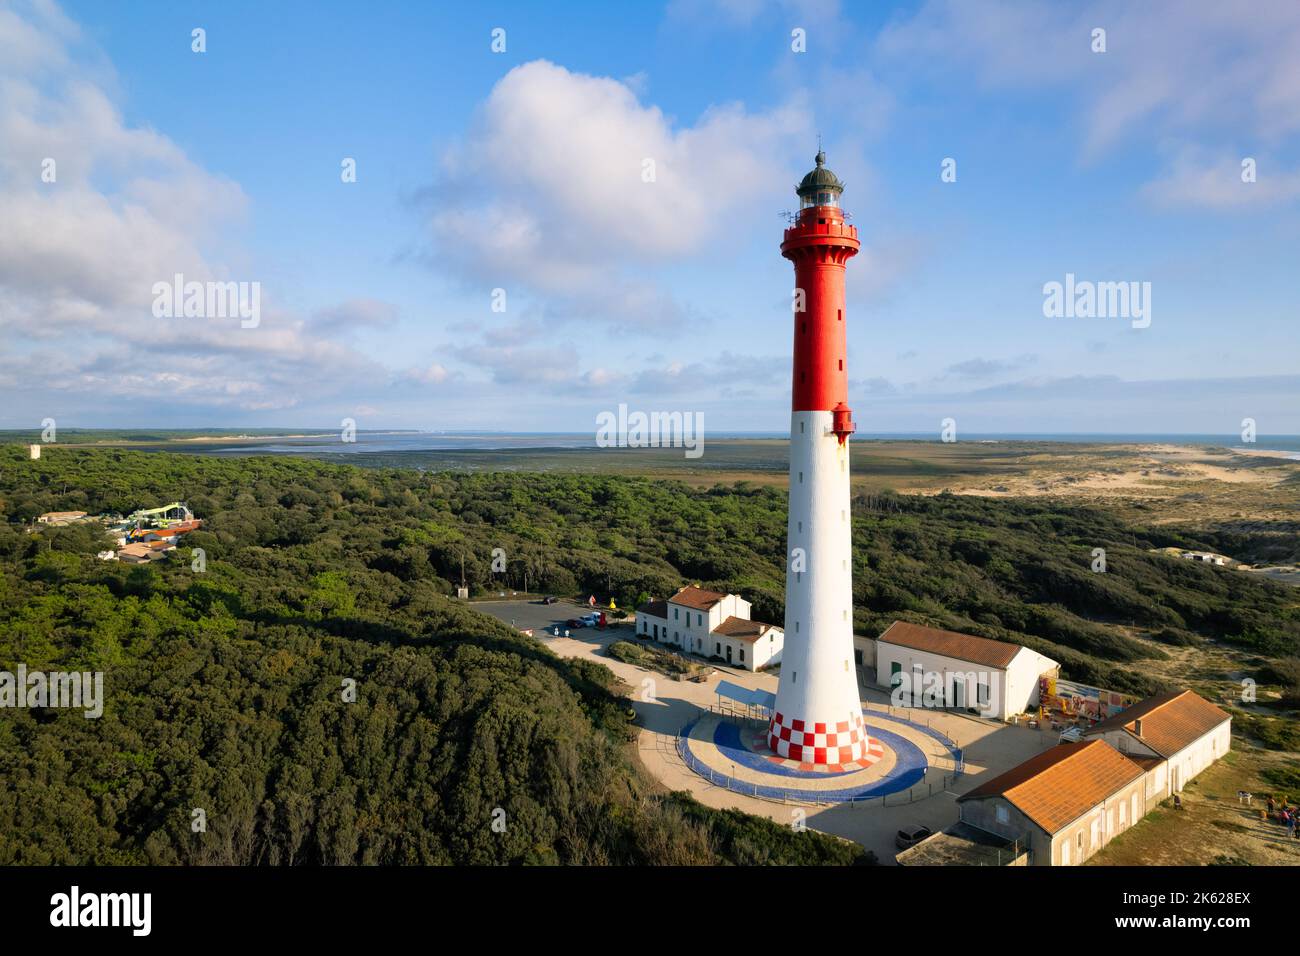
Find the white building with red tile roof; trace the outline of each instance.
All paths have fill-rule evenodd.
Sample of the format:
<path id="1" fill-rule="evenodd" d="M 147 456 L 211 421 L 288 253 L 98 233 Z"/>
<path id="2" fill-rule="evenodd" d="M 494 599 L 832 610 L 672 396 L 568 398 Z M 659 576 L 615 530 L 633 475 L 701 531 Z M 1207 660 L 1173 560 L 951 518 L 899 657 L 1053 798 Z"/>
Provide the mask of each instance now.
<path id="1" fill-rule="evenodd" d="M 1150 806 L 1143 793 L 1144 769 L 1102 740 L 1059 744 L 960 796 L 957 800 L 961 823 L 1015 842 L 1019 848 L 1029 851 L 1029 865 L 1060 866 L 1081 864 L 1117 835 L 1140 821 Z"/>
<path id="2" fill-rule="evenodd" d="M 876 641 L 875 655 L 876 681 L 879 686 L 897 690 L 906 705 L 977 710 L 982 716 L 1003 720 L 1037 706 L 1040 676 L 1059 673 L 1058 662 L 1020 645 L 895 620 Z"/>
<path id="3" fill-rule="evenodd" d="M 686 652 L 720 660 L 728 664 L 755 671 L 779 662 L 784 640 L 783 628 L 750 619 L 751 603 L 737 595 L 720 593 L 691 585 L 682 588 L 666 600 L 650 601 L 636 611 L 635 628 L 638 635 L 677 647 Z"/>
<path id="4" fill-rule="evenodd" d="M 1085 739 L 1101 739 L 1131 758 L 1148 764 L 1148 799 L 1159 800 L 1182 790 L 1190 780 L 1228 752 L 1231 746 L 1231 716 L 1189 689 L 1152 696 L 1093 726 L 1084 733 Z"/>

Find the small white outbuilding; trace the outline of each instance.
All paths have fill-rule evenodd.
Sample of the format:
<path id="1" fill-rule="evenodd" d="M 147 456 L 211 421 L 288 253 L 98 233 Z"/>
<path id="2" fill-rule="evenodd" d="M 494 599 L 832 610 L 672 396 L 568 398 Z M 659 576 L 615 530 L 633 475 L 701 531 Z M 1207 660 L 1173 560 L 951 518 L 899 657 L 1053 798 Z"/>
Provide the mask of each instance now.
<path id="1" fill-rule="evenodd" d="M 1059 674 L 1058 662 L 1020 645 L 895 620 L 876 641 L 876 683 L 901 695 L 905 706 L 933 706 L 975 710 L 987 718 L 1003 720 L 1037 707 L 1041 676 Z"/>

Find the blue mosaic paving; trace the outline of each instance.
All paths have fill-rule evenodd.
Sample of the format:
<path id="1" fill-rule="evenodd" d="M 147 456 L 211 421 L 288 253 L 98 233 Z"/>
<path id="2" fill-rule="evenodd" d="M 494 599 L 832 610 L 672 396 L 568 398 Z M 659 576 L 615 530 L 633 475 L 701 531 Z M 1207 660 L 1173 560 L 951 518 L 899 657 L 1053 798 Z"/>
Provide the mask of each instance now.
<path id="1" fill-rule="evenodd" d="M 694 721 L 683 730 L 679 739 L 678 752 L 690 769 L 714 783 L 740 793 L 758 797 L 816 802 L 842 802 L 880 797 L 909 789 L 923 780 L 928 763 L 923 752 L 912 742 L 880 726 L 880 719 L 904 724 L 939 740 L 950 752 L 960 769 L 962 754 L 947 739 L 930 728 L 906 719 L 871 711 L 865 716 L 869 733 L 894 751 L 896 763 L 885 776 L 862 786 L 828 790 L 805 789 L 798 786 L 799 780 L 832 778 L 862 771 L 850 771 L 840 774 L 799 770 L 776 763 L 744 746 L 740 726 L 722 720 L 715 729 L 713 742 L 725 758 L 737 764 L 773 777 L 789 778 L 792 785 L 787 787 L 761 784 L 735 779 L 708 766 L 690 750 L 690 734 L 698 721 Z"/>

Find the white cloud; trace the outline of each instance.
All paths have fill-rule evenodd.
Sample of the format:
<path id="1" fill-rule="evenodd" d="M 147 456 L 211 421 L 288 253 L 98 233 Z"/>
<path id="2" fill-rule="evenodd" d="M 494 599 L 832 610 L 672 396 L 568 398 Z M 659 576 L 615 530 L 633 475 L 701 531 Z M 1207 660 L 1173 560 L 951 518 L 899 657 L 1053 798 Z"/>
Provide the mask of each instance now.
<path id="1" fill-rule="evenodd" d="M 656 107 L 641 104 L 632 88 L 616 79 L 574 73 L 547 61 L 534 61 L 512 69 L 491 91 L 467 140 L 447 154 L 432 224 L 438 265 L 469 281 L 503 286 L 513 282 L 548 297 L 554 308 L 576 316 L 632 326 L 681 321 L 688 310 L 636 271 L 652 264 L 684 260 L 725 236 L 789 171 L 780 159 L 794 142 L 808 143 L 805 115 L 791 107 L 754 115 L 735 103 L 711 108 L 692 126 L 680 125 Z"/>
<path id="2" fill-rule="evenodd" d="M 1145 197 L 1160 205 L 1181 206 L 1199 206 L 1218 209 L 1269 207 L 1300 199 L 1300 170 L 1278 169 L 1275 162 L 1267 158 L 1253 157 L 1256 161 L 1254 182 L 1243 182 L 1242 157 L 1224 157 L 1215 161 L 1205 158 L 1201 151 L 1185 150 L 1177 157 L 1165 177 L 1145 184 L 1142 191 Z"/>
<path id="3" fill-rule="evenodd" d="M 1137 136 L 1213 136 L 1226 126 L 1272 140 L 1300 132 L 1300 6 L 1289 0 L 1266 0 L 1248 6 L 1211 2 L 1164 2 L 1132 3 L 1120 0 L 1073 4 L 1013 0 L 975 4 L 946 0 L 930 0 L 915 16 L 892 23 L 879 37 L 878 53 L 897 61 L 933 63 L 938 70 L 974 76 L 987 86 L 1037 91 L 1048 86 L 1073 89 L 1083 104 L 1084 150 L 1093 157 Z M 1090 47 L 1092 29 L 1106 29 L 1107 52 L 1094 54 Z"/>
<path id="4" fill-rule="evenodd" d="M 153 286 L 181 273 L 187 281 L 227 280 L 262 283 L 263 277 L 226 263 L 244 256 L 225 236 L 247 213 L 248 201 L 238 184 L 205 170 L 164 134 L 146 127 L 128 125 L 100 82 L 84 64 L 98 61 L 77 30 L 50 0 L 36 0 L 0 8 L 0 325 L 7 347 L 0 359 L 0 381 L 24 403 L 100 409 L 106 400 L 134 400 L 252 409 L 295 407 L 304 394 L 326 395 L 362 380 L 383 380 L 386 373 L 356 351 L 319 333 L 336 331 L 345 312 L 355 321 L 378 321 L 384 306 L 369 300 L 351 301 L 307 324 L 277 303 L 274 288 L 262 290 L 262 323 L 255 329 L 240 328 L 239 319 L 158 319 L 152 314 Z M 46 158 L 54 160 L 54 182 L 43 180 Z"/>

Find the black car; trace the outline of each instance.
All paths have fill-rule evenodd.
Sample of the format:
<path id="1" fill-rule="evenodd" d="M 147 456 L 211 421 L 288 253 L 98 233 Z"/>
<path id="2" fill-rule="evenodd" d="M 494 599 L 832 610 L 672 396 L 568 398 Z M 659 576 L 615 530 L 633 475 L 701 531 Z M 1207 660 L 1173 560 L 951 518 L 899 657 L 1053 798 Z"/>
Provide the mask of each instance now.
<path id="1" fill-rule="evenodd" d="M 558 603 L 558 598 L 554 596 L 547 596 L 543 598 L 542 603 L 546 605 L 552 605 Z"/>
<path id="2" fill-rule="evenodd" d="M 931 828 L 913 825 L 897 830 L 896 845 L 899 849 L 906 849 L 913 846 L 932 835 Z"/>

